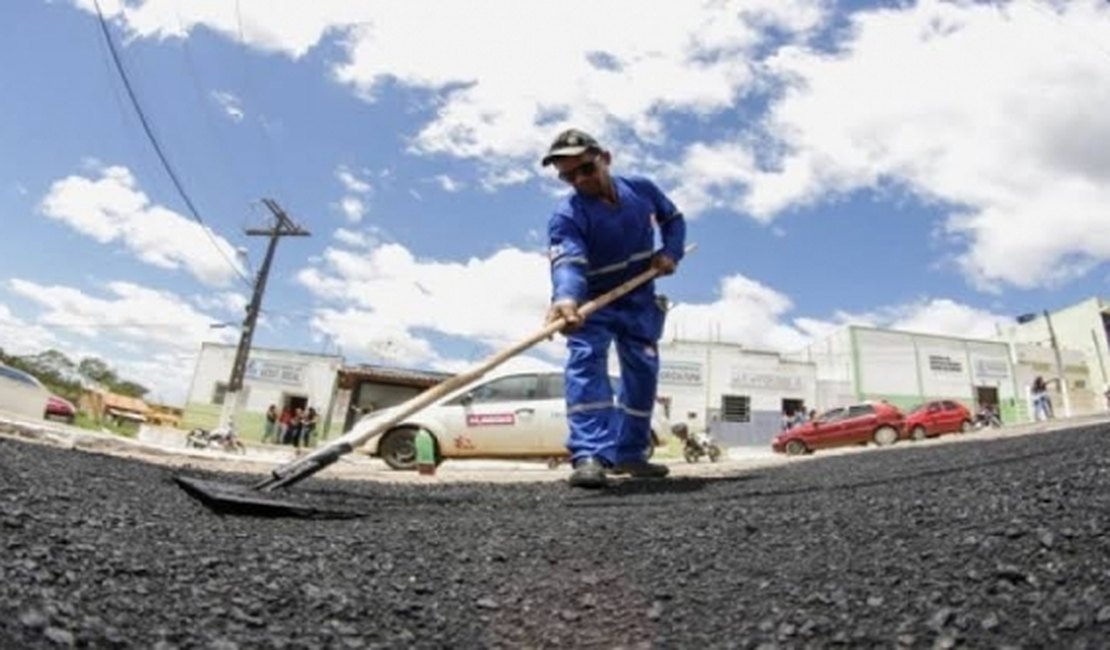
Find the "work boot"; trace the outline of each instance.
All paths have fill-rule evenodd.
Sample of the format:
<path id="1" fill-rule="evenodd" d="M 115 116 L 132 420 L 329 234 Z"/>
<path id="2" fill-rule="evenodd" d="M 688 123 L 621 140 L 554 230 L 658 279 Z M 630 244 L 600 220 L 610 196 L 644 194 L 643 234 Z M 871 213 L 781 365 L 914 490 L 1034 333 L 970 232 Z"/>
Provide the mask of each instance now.
<path id="1" fill-rule="evenodd" d="M 568 481 L 570 486 L 588 489 L 599 489 L 605 487 L 608 482 L 605 466 L 597 459 L 592 457 L 587 457 L 575 461 L 573 471 Z"/>
<path id="2" fill-rule="evenodd" d="M 626 474 L 635 478 L 665 478 L 669 473 L 669 467 L 661 464 L 654 464 L 644 460 L 642 461 L 634 461 L 619 463 L 612 469 L 612 474 Z"/>

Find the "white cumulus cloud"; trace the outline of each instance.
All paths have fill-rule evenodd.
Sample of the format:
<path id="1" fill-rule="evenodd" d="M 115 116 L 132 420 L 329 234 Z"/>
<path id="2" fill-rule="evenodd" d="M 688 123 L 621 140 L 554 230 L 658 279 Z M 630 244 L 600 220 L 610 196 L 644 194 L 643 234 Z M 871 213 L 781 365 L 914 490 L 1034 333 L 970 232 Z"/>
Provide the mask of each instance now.
<path id="1" fill-rule="evenodd" d="M 168 208 L 155 204 L 139 189 L 135 178 L 125 166 L 108 166 L 100 169 L 98 176 L 89 177 L 74 175 L 54 182 L 38 207 L 44 216 L 57 220 L 102 244 L 119 243 L 142 262 L 165 269 L 184 270 L 205 284 L 218 286 L 230 283 L 244 269 L 236 257 L 235 249 L 228 241 L 196 222 Z"/>

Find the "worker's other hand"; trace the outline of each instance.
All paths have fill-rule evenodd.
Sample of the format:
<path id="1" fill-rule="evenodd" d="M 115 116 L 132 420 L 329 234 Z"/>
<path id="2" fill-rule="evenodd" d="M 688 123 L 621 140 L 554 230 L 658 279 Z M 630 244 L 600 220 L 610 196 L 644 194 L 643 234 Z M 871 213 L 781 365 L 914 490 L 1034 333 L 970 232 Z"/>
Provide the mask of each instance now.
<path id="1" fill-rule="evenodd" d="M 578 311 L 578 305 L 572 301 L 559 301 L 551 305 L 547 315 L 546 322 L 549 324 L 561 319 L 565 319 L 565 326 L 559 330 L 561 333 L 565 334 L 579 328 L 583 320 Z"/>
<path id="2" fill-rule="evenodd" d="M 653 256 L 651 263 L 652 268 L 658 271 L 660 275 L 664 276 L 669 275 L 674 273 L 677 267 L 677 263 L 668 255 L 664 253 L 658 253 Z"/>

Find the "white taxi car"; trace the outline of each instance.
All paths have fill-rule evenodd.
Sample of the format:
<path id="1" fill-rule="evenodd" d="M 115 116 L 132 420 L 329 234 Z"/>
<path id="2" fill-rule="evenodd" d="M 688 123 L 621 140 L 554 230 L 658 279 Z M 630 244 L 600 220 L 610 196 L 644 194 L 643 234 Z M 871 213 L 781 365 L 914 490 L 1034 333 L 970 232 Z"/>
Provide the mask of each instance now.
<path id="1" fill-rule="evenodd" d="M 47 409 L 48 401 L 51 396 L 50 392 L 38 379 L 27 373 L 0 363 L 0 414 L 9 414 L 36 420 L 42 419 Z"/>
<path id="2" fill-rule="evenodd" d="M 502 372 L 493 371 L 483 383 L 451 393 L 367 442 L 363 449 L 371 455 L 380 457 L 394 470 L 411 470 L 416 466 L 414 437 L 421 428 L 434 438 L 437 463 L 447 458 L 529 458 L 546 459 L 554 465 L 567 457 L 566 443 L 567 431 L 563 372 Z M 671 429 L 662 405 L 657 403 L 653 411 L 652 428 L 653 447 L 662 444 L 663 437 Z M 371 413 L 367 417 L 389 417 L 388 409 Z M 613 378 L 615 395 L 620 379 Z"/>

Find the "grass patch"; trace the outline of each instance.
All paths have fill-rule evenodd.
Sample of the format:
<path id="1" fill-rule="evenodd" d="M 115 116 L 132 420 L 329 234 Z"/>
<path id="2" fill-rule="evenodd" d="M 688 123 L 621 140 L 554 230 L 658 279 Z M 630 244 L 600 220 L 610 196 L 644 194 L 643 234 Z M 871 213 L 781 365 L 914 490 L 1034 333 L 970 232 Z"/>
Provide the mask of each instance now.
<path id="1" fill-rule="evenodd" d="M 669 434 L 662 436 L 663 445 L 656 447 L 653 453 L 653 458 L 664 459 L 673 459 L 682 458 L 683 442 L 674 435 Z"/>
<path id="2" fill-rule="evenodd" d="M 94 431 L 100 431 L 105 430 L 119 436 L 130 438 L 134 438 L 137 436 L 138 428 L 137 424 L 119 425 L 106 419 L 102 421 L 98 422 L 87 413 L 78 411 L 73 426 Z"/>

